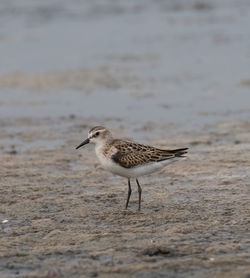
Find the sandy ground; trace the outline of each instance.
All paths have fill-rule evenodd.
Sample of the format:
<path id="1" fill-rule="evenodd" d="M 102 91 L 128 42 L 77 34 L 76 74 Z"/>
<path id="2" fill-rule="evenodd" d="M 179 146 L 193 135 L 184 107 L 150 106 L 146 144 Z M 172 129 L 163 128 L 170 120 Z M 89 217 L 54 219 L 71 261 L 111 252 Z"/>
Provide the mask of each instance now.
<path id="1" fill-rule="evenodd" d="M 28 277 L 40 278 L 83 277 L 184 278 L 189 277 L 250 278 L 250 139 L 249 48 L 250 5 L 248 0 L 220 0 L 112 1 L 47 0 L 41 1 L 14 0 L 0 2 L 0 260 L 0 278 Z M 142 187 L 142 210 L 138 213 L 138 197 L 136 183 L 132 183 L 133 191 L 128 211 L 124 209 L 127 195 L 127 179 L 112 176 L 101 168 L 90 145 L 80 150 L 74 149 L 86 137 L 88 129 L 95 125 L 104 125 L 112 129 L 116 135 L 164 148 L 190 147 L 188 158 L 170 165 L 160 172 L 140 179 Z"/>
<path id="2" fill-rule="evenodd" d="M 179 132 L 167 138 L 168 147 L 190 147 L 188 158 L 168 166 L 161 172 L 141 179 L 143 193 L 141 213 L 137 211 L 137 191 L 134 182 L 131 202 L 128 210 L 124 210 L 127 191 L 126 180 L 105 172 L 99 165 L 91 147 L 78 151 L 73 148 L 83 139 L 81 132 L 87 133 L 91 120 L 82 118 L 73 117 L 56 120 L 46 119 L 41 120 L 20 119 L 16 121 L 1 121 L 2 126 L 22 127 L 22 132 L 0 132 L 0 138 L 8 140 L 14 137 L 22 142 L 29 142 L 27 149 L 16 143 L 1 145 L 2 153 L 0 159 L 1 193 L 0 217 L 9 221 L 1 224 L 0 255 L 1 277 L 171 277 L 250 277 L 250 243 L 249 232 L 250 226 L 250 199 L 249 142 L 250 122 L 242 122 L 220 123 L 195 132 Z M 165 148 L 166 138 L 161 137 L 147 142 Z M 124 129 L 118 128 L 114 131 L 123 135 Z M 67 128 L 60 130 L 61 121 Z M 39 146 L 39 142 L 44 140 L 43 147 Z M 50 147 L 56 141 L 56 146 Z"/>

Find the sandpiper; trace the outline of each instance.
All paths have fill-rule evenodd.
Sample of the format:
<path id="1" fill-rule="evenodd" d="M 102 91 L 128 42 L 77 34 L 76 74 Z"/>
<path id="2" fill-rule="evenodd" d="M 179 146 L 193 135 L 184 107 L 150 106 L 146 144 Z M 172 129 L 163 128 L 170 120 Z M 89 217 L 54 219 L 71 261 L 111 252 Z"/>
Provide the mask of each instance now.
<path id="1" fill-rule="evenodd" d="M 149 174 L 161 169 L 172 162 L 176 160 L 176 158 L 184 157 L 187 152 L 188 148 L 183 148 L 171 150 L 165 150 L 142 144 L 120 139 L 114 139 L 110 131 L 106 128 L 102 126 L 96 126 L 89 130 L 87 139 L 75 148 L 77 149 L 89 143 L 94 143 L 96 154 L 102 166 L 107 170 L 117 175 L 128 178 L 128 192 L 126 204 L 126 209 L 127 209 L 132 191 L 130 181 L 131 178 L 135 178 L 138 188 L 139 200 L 138 211 L 141 207 L 141 194 L 142 190 L 138 180 L 138 177 Z"/>

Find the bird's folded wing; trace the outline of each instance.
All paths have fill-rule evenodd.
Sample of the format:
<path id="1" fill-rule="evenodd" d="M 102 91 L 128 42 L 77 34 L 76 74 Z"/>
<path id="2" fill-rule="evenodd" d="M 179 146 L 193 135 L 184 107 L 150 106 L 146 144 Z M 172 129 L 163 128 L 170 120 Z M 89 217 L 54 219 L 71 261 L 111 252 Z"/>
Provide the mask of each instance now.
<path id="1" fill-rule="evenodd" d="M 117 150 L 124 154 L 127 153 L 136 152 L 153 151 L 158 150 L 154 147 L 150 146 L 139 143 L 128 141 L 126 141 L 118 139 L 114 139 L 112 142 L 112 145 L 115 146 Z"/>
<path id="2" fill-rule="evenodd" d="M 117 151 L 112 157 L 113 160 L 121 166 L 127 168 L 135 167 L 135 166 L 147 164 L 147 163 L 158 162 L 169 159 L 173 158 L 176 156 L 173 154 L 162 154 L 151 152 L 153 151 L 138 152 L 124 153 L 120 151 Z"/>
<path id="3" fill-rule="evenodd" d="M 112 156 L 113 161 L 117 163 L 121 166 L 127 168 L 135 167 L 136 166 L 154 162 L 158 162 L 176 157 L 181 157 L 187 152 L 187 148 L 178 149 L 172 150 L 164 150 L 142 144 L 137 143 L 133 142 L 118 140 L 114 140 L 113 144 L 117 150 Z"/>

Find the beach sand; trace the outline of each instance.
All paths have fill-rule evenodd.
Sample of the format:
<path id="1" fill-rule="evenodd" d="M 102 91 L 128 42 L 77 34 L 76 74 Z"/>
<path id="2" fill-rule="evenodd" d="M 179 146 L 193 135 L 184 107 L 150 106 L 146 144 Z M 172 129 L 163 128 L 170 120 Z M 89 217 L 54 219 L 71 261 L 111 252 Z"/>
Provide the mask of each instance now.
<path id="1" fill-rule="evenodd" d="M 0 51 L 2 55 L 0 70 L 0 278 L 19 277 L 57 278 L 62 277 L 132 277 L 136 278 L 185 277 L 250 278 L 250 158 L 249 31 L 250 5 L 245 1 L 176 1 L 176 6 L 170 1 L 154 1 L 131 5 L 119 0 L 116 4 L 108 0 L 103 5 L 97 1 L 91 1 L 83 5 L 78 1 L 46 1 L 42 4 L 21 0 L 1 5 Z M 97 161 L 93 148 L 89 145 L 79 150 L 74 149 L 87 135 L 88 129 L 96 125 L 104 125 L 113 130 L 115 135 L 163 148 L 189 147 L 187 158 L 170 165 L 160 172 L 141 178 L 142 194 L 142 210 L 137 212 L 138 196 L 136 184 L 132 180 L 132 195 L 128 210 L 124 210 L 127 193 L 127 180 L 104 171 Z"/>

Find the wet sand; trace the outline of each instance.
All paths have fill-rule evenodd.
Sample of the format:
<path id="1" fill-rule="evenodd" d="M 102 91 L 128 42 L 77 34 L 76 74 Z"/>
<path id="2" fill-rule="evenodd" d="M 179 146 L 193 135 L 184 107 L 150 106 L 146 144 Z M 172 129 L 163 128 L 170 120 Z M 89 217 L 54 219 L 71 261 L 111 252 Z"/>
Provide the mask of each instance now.
<path id="1" fill-rule="evenodd" d="M 1 277 L 189 277 L 249 277 L 250 241 L 249 235 L 250 221 L 249 205 L 250 201 L 249 140 L 250 122 L 242 122 L 220 123 L 196 132 L 180 132 L 168 138 L 168 147 L 190 146 L 188 158 L 170 165 L 160 172 L 141 179 L 143 192 L 141 213 L 137 211 L 137 189 L 133 182 L 131 203 L 128 210 L 124 210 L 127 191 L 126 179 L 112 176 L 100 167 L 90 146 L 78 152 L 73 148 L 83 139 L 80 135 L 82 129 L 86 134 L 91 121 L 82 118 L 75 117 L 55 120 L 46 119 L 35 121 L 24 119 L 12 123 L 13 127 L 23 127 L 23 131 L 8 133 L 1 130 L 0 138 L 12 138 L 29 143 L 27 148 L 15 143 L 0 144 L 2 154 L 0 158 L 1 194 L 0 219 L 8 219 L 7 223 L 1 225 L 0 257 Z M 166 145 L 165 138 L 160 138 L 146 142 L 162 147 Z M 62 121 L 69 126 L 63 130 L 58 127 Z M 122 135 L 123 128 L 115 130 Z M 39 144 L 43 139 L 46 144 Z M 28 122 L 29 130 L 25 129 Z"/>
<path id="2" fill-rule="evenodd" d="M 77 0 L 67 1 L 52 0 L 34 3 L 26 0 L 15 0 L 0 5 L 0 186 L 0 277 L 47 278 L 72 277 L 132 277 L 137 278 L 184 277 L 250 278 L 250 146 L 249 41 L 250 7 L 248 1 L 174 1 L 150 1 L 140 4 L 106 0 L 103 5 L 98 1 L 90 1 L 83 4 Z M 129 209 L 124 210 L 127 193 L 127 181 L 104 171 L 97 161 L 91 145 L 79 150 L 74 149 L 86 137 L 88 129 L 95 125 L 104 125 L 112 129 L 115 135 L 165 148 L 190 147 L 188 157 L 170 165 L 160 172 L 140 179 L 142 187 L 142 210 L 138 213 L 138 197 L 136 183 L 132 182 L 132 194 Z"/>

